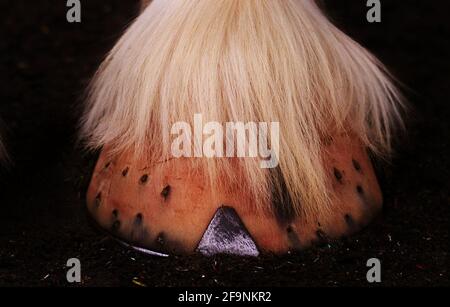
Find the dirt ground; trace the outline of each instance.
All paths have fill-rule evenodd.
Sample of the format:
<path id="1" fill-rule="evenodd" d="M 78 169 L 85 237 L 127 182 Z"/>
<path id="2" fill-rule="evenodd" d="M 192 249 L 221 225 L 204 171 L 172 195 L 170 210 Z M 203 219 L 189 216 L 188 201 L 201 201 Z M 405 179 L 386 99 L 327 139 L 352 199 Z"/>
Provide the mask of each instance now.
<path id="1" fill-rule="evenodd" d="M 300 253 L 283 256 L 265 255 L 254 260 L 227 256 L 205 258 L 201 256 L 154 258 L 128 250 L 95 230 L 89 224 L 85 214 L 85 192 L 96 156 L 85 153 L 76 143 L 77 120 L 85 86 L 106 53 L 137 13 L 137 1 L 110 0 L 82 1 L 82 21 L 79 25 L 66 23 L 66 1 L 58 0 L 45 1 L 3 0 L 0 4 L 1 20 L 0 61 L 1 125 L 11 157 L 11 164 L 0 173 L 0 286 L 69 286 L 66 280 L 66 260 L 73 257 L 80 258 L 82 265 L 82 286 L 368 286 L 366 279 L 366 261 L 374 256 L 382 261 L 382 286 L 449 286 L 449 178 L 450 144 L 449 61 L 450 33 L 448 17 L 450 6 L 446 1 L 411 0 L 407 1 L 383 0 L 382 24 L 367 24 L 365 0 L 324 1 L 332 18 L 344 30 L 375 53 L 407 87 L 406 92 L 412 107 L 407 134 L 400 139 L 397 155 L 389 165 L 384 165 L 380 178 L 385 195 L 385 209 L 380 218 L 363 231 L 353 237 L 314 248 Z"/>

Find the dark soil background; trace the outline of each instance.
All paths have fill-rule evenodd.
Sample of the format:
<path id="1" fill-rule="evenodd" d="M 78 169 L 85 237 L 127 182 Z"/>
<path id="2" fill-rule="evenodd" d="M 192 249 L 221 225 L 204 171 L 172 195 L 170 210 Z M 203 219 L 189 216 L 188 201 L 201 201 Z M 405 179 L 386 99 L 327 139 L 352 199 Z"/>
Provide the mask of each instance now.
<path id="1" fill-rule="evenodd" d="M 223 286 L 368 286 L 366 279 L 366 261 L 374 256 L 382 261 L 382 286 L 449 286 L 449 209 L 450 113 L 449 94 L 450 56 L 449 1 L 401 0 L 383 0 L 382 24 L 369 24 L 366 20 L 366 0 L 324 1 L 330 15 L 339 26 L 381 58 L 399 79 L 409 88 L 406 92 L 412 108 L 407 134 L 401 139 L 396 156 L 380 176 L 385 195 L 385 209 L 379 220 L 354 237 L 314 248 L 301 253 L 282 256 L 265 255 L 257 259 L 246 259 L 224 256 L 205 258 L 201 256 L 154 258 L 128 250 L 94 230 L 89 224 L 85 214 L 85 192 L 96 157 L 85 153 L 76 143 L 77 120 L 84 88 L 105 54 L 138 12 L 137 1 L 109 0 L 82 0 L 82 23 L 70 25 L 66 20 L 66 0 L 39 1 L 3 0 L 0 5 L 1 21 L 0 58 L 0 116 L 4 123 L 2 127 L 12 162 L 0 173 L 0 286 L 69 286 L 66 280 L 66 260 L 73 257 L 80 258 L 82 266 L 82 286 Z"/>

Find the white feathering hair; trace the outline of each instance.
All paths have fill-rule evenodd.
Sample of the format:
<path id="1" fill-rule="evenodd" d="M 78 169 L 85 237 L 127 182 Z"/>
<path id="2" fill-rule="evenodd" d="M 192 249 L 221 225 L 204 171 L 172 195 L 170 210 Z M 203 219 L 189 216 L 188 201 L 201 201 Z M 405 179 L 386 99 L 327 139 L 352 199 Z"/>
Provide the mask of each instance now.
<path id="1" fill-rule="evenodd" d="M 385 68 L 375 57 L 329 22 L 313 0 L 154 0 L 133 23 L 111 51 L 97 72 L 89 90 L 87 106 L 82 122 L 82 135 L 90 148 L 99 148 L 106 145 L 117 153 L 127 150 L 134 150 L 137 156 L 147 155 L 149 161 L 157 162 L 170 156 L 163 135 L 172 124 L 181 120 L 191 122 L 195 113 L 201 113 L 204 120 L 223 122 L 269 122 L 276 121 L 280 123 L 280 151 L 277 175 L 260 168 L 257 159 L 238 159 L 239 172 L 255 197 L 255 205 L 267 207 L 275 192 L 280 195 L 288 193 L 296 213 L 308 215 L 330 210 L 330 189 L 322 161 L 325 138 L 335 131 L 354 135 L 376 155 L 387 157 L 391 150 L 391 140 L 397 125 L 401 123 L 402 100 Z M 228 159 L 203 159 L 191 159 L 193 164 L 200 162 L 203 170 L 216 185 L 238 179 L 235 165 Z"/>

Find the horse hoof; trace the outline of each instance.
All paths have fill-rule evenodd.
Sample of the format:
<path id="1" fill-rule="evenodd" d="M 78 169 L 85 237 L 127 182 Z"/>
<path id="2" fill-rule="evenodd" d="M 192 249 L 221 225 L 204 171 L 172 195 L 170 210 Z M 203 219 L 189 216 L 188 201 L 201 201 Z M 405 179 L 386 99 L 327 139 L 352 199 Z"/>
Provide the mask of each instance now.
<path id="1" fill-rule="evenodd" d="M 324 167 L 328 170 L 333 209 L 320 211 L 317 215 L 307 217 L 295 215 L 290 209 L 284 212 L 276 210 L 264 212 L 257 209 L 245 187 L 245 183 L 235 183 L 229 186 L 212 189 L 202 172 L 191 168 L 188 159 L 172 159 L 164 162 L 148 165 L 145 160 L 136 161 L 130 152 L 112 157 L 106 147 L 102 152 L 95 168 L 87 195 L 88 210 L 96 222 L 104 229 L 117 238 L 136 248 L 162 255 L 173 254 L 190 254 L 198 252 L 208 255 L 223 253 L 255 256 L 262 252 L 284 253 L 290 250 L 300 250 L 313 244 L 351 234 L 355 232 L 368 223 L 381 208 L 382 196 L 370 161 L 365 149 L 348 136 L 334 137 L 323 156 Z M 273 204 L 263 204 L 267 208 L 271 208 Z"/>

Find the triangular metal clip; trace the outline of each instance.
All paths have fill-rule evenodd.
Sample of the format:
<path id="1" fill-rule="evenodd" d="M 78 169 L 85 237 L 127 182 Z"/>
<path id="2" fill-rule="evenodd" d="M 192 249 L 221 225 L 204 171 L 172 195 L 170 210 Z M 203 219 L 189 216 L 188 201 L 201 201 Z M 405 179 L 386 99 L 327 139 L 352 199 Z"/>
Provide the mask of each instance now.
<path id="1" fill-rule="evenodd" d="M 236 212 L 233 208 L 224 206 L 217 210 L 214 216 L 204 234 L 196 250 L 204 255 L 209 256 L 217 254 L 227 254 L 243 256 L 258 256 L 259 254 L 258 248 Z"/>

